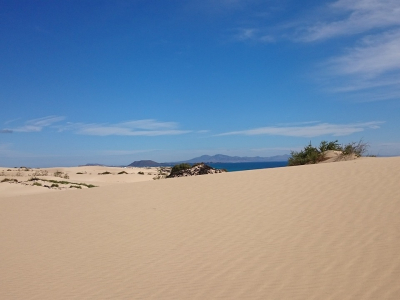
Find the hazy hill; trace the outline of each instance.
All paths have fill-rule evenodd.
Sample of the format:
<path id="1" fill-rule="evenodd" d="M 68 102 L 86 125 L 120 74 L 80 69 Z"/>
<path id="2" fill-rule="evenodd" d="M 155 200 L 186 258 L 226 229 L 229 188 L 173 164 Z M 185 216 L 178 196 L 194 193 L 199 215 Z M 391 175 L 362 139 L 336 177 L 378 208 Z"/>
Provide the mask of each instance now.
<path id="1" fill-rule="evenodd" d="M 145 160 L 135 161 L 127 166 L 138 167 L 153 167 L 168 166 L 172 166 L 179 163 L 190 163 L 190 164 L 203 162 L 206 163 L 230 163 L 253 162 L 270 162 L 283 161 L 287 161 L 290 156 L 288 155 L 281 155 L 269 157 L 247 157 L 231 156 L 219 154 L 213 156 L 205 155 L 188 160 L 176 162 L 166 163 L 160 163 L 150 160 Z"/>
<path id="2" fill-rule="evenodd" d="M 138 161 L 135 161 L 127 166 L 136 167 L 155 167 L 166 166 L 170 166 L 171 164 L 160 163 L 150 160 L 142 160 Z"/>
<path id="3" fill-rule="evenodd" d="M 283 161 L 287 161 L 290 156 L 288 155 L 281 155 L 269 157 L 247 157 L 231 156 L 219 154 L 213 156 L 205 155 L 198 157 L 186 161 L 184 162 L 190 163 L 194 163 L 203 162 L 208 163 L 231 163 L 252 162 L 264 162 Z"/>

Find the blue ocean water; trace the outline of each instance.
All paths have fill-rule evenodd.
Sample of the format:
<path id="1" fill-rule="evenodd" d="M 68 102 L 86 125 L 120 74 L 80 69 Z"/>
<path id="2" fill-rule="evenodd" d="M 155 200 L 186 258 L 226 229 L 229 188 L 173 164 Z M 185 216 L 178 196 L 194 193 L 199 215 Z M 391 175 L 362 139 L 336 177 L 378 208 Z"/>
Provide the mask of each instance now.
<path id="1" fill-rule="evenodd" d="M 288 165 L 288 161 L 282 161 L 280 162 L 256 162 L 234 163 L 208 163 L 206 164 L 210 166 L 217 169 L 225 169 L 229 172 L 241 171 L 248 170 L 262 169 L 269 168 L 284 167 Z"/>

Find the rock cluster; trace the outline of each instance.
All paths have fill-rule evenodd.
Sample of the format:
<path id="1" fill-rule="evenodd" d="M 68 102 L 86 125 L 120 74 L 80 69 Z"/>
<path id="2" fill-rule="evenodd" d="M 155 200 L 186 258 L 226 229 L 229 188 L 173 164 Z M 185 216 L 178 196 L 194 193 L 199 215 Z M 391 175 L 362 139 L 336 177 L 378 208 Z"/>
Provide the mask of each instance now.
<path id="1" fill-rule="evenodd" d="M 219 169 L 215 169 L 203 163 L 199 163 L 201 164 L 197 164 L 190 168 L 184 170 L 180 170 L 175 172 L 171 172 L 171 173 L 167 178 L 181 177 L 194 176 L 208 174 L 222 173 L 227 171 Z"/>

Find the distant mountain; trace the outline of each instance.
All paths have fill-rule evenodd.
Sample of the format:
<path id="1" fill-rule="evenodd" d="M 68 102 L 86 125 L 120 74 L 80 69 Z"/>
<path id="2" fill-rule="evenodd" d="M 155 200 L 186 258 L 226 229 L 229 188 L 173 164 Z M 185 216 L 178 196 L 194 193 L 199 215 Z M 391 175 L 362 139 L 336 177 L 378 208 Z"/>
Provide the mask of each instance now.
<path id="1" fill-rule="evenodd" d="M 213 156 L 205 155 L 198 157 L 185 161 L 183 162 L 190 163 L 197 163 L 201 162 L 208 163 L 232 163 L 253 162 L 269 162 L 282 161 L 286 161 L 288 160 L 290 156 L 288 155 L 280 155 L 269 157 L 247 157 L 231 156 L 219 154 Z"/>
<path id="2" fill-rule="evenodd" d="M 167 166 L 171 166 L 175 163 L 160 163 L 150 160 L 142 160 L 138 161 L 135 161 L 127 166 L 136 167 L 156 167 Z"/>
<path id="3" fill-rule="evenodd" d="M 93 163 L 89 163 L 84 165 L 78 165 L 81 166 L 107 166 L 103 164 Z"/>
<path id="4" fill-rule="evenodd" d="M 203 162 L 206 163 L 231 163 L 254 162 L 270 162 L 287 161 L 290 156 L 288 155 L 280 155 L 269 157 L 248 157 L 230 156 L 219 154 L 213 156 L 205 155 L 188 160 L 176 162 L 164 163 L 160 163 L 150 160 L 145 160 L 135 161 L 127 166 L 136 167 L 153 167 L 172 166 L 176 164 L 183 163 L 189 163 L 191 164 Z"/>

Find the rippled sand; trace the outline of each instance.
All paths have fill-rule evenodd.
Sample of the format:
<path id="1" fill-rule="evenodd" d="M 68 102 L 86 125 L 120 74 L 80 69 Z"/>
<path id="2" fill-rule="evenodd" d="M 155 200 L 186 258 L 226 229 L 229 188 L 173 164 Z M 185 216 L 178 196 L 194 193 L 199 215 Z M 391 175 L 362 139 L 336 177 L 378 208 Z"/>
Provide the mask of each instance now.
<path id="1" fill-rule="evenodd" d="M 106 184 L 97 188 L 0 197 L 0 299 L 344 299 L 400 299 L 400 158 L 366 158 L 351 161 L 305 166 L 270 169 L 131 183 Z"/>

